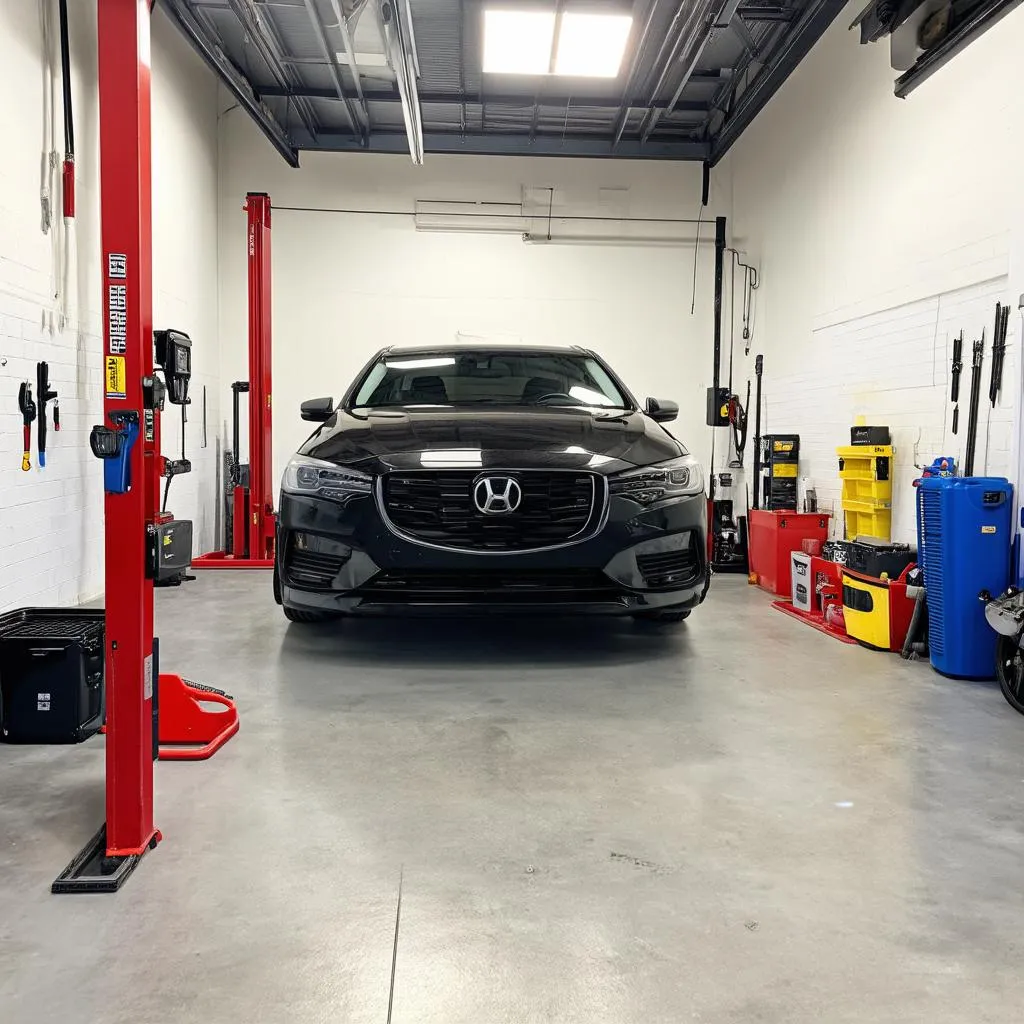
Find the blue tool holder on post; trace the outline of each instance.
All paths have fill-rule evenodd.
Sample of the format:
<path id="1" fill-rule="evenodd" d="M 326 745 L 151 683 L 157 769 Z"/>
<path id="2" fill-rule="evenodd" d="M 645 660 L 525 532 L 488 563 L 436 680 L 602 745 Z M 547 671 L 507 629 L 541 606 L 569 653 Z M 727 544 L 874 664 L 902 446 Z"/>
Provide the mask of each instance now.
<path id="1" fill-rule="evenodd" d="M 104 462 L 104 490 L 110 494 L 125 494 L 131 487 L 130 455 L 140 431 L 140 422 L 138 413 L 132 410 L 109 414 L 115 429 L 100 425 L 94 426 L 90 436 L 90 446 L 94 454 Z"/>
<path id="2" fill-rule="evenodd" d="M 980 593 L 1001 594 L 1009 584 L 1013 504 L 1013 486 L 1004 478 L 967 477 L 926 477 L 919 480 L 917 497 L 919 561 L 923 569 L 929 616 L 929 644 L 931 664 L 939 673 L 956 678 L 989 679 L 995 677 L 997 636 L 986 621 Z"/>

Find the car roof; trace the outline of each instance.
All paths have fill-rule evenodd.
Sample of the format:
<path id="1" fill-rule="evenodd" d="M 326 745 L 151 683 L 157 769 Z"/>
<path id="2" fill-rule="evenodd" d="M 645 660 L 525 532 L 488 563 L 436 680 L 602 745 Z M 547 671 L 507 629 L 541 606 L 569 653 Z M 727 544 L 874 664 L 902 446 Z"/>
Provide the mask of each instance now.
<path id="1" fill-rule="evenodd" d="M 426 354 L 439 352 L 478 351 L 560 355 L 571 354 L 585 354 L 589 351 L 577 345 L 539 345 L 503 342 L 488 343 L 482 341 L 478 343 L 464 342 L 459 341 L 449 345 L 438 344 L 428 345 L 395 345 L 384 348 L 380 354 L 400 356 Z"/>

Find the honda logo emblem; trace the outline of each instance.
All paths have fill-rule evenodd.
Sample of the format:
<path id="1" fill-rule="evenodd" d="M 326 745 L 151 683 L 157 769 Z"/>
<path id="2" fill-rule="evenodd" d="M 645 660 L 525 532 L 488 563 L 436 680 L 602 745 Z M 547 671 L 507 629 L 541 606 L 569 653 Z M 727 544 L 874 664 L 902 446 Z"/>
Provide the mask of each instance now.
<path id="1" fill-rule="evenodd" d="M 522 489 L 517 480 L 507 476 L 486 476 L 479 479 L 474 486 L 472 494 L 475 507 L 484 515 L 498 515 L 516 512 L 522 501 Z"/>

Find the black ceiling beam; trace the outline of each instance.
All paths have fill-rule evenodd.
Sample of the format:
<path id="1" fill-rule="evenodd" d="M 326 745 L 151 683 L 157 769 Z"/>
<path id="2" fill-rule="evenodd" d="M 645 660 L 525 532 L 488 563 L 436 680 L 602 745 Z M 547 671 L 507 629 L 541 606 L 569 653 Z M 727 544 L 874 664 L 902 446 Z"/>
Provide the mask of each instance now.
<path id="1" fill-rule="evenodd" d="M 345 90 L 338 63 L 331 58 L 331 47 L 327 38 L 327 31 L 318 11 L 315 0 L 305 0 L 305 4 L 313 31 L 323 55 L 328 61 L 337 97 L 344 105 L 346 116 L 353 130 L 360 133 L 365 137 L 367 133 L 366 126 L 358 120 L 351 101 Z"/>
<path id="2" fill-rule="evenodd" d="M 630 158 L 701 161 L 708 158 L 710 147 L 706 142 L 684 139 L 676 141 L 655 137 L 642 147 L 638 140 L 623 140 L 613 149 L 611 137 L 591 137 L 579 135 L 538 135 L 531 141 L 528 132 L 513 134 L 494 132 L 465 134 L 457 132 L 424 132 L 424 148 L 426 153 L 449 154 L 578 157 Z M 347 133 L 319 132 L 314 149 L 346 152 L 407 153 L 408 144 L 405 132 L 387 132 L 379 130 L 371 134 L 368 145 L 364 147 L 361 138 Z"/>
<path id="3" fill-rule="evenodd" d="M 570 103 L 578 107 L 598 107 L 616 109 L 620 104 L 620 97 L 603 97 L 591 98 L 575 95 L 571 96 L 543 96 L 541 106 L 564 107 Z M 292 92 L 277 85 L 259 89 L 260 94 L 266 97 L 295 97 L 332 100 L 338 99 L 335 89 L 303 87 Z M 481 103 L 480 97 L 447 92 L 419 92 L 421 103 L 460 105 L 464 103 Z M 488 94 L 483 97 L 483 102 L 489 105 L 502 105 L 532 107 L 534 102 L 531 95 L 496 95 Z M 400 96 L 392 92 L 363 90 L 366 102 L 389 103 L 400 103 Z M 702 101 L 682 101 L 675 104 L 675 110 L 705 113 L 709 110 L 709 103 Z M 666 109 L 668 101 L 662 100 L 654 104 L 654 109 Z M 634 101 L 631 105 L 635 107 L 646 106 L 646 101 Z"/>
<path id="4" fill-rule="evenodd" d="M 228 0 L 231 11 L 239 23 L 244 35 L 274 76 L 283 87 L 292 88 L 295 84 L 292 75 L 281 60 L 284 49 L 274 23 L 266 8 L 258 8 L 253 0 Z M 312 135 L 316 135 L 317 127 L 315 116 L 309 103 L 297 99 L 295 108 L 307 131 Z"/>
<path id="5" fill-rule="evenodd" d="M 290 166 L 298 168 L 299 164 L 298 151 L 287 131 L 267 108 L 263 106 L 248 80 L 231 62 L 225 55 L 218 42 L 210 38 L 186 5 L 178 0 L 163 0 L 162 5 L 197 52 L 251 117 L 270 142 Z"/>
<path id="6" fill-rule="evenodd" d="M 731 21 L 730 26 L 735 33 L 745 51 L 755 57 L 759 55 L 759 48 L 750 30 L 742 16 L 738 16 Z"/>
<path id="7" fill-rule="evenodd" d="M 767 64 L 744 92 L 731 115 L 723 124 L 713 141 L 710 162 L 714 165 L 721 159 L 755 117 L 813 47 L 816 42 L 836 17 L 846 7 L 846 0 L 812 0 L 795 26 L 791 28 L 776 52 L 772 53 Z"/>

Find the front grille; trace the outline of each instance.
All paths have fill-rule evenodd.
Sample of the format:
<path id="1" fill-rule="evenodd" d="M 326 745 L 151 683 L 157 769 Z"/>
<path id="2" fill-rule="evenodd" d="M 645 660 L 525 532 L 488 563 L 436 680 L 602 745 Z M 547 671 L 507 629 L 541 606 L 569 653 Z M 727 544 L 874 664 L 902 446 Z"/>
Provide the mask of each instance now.
<path id="1" fill-rule="evenodd" d="M 648 587 L 684 586 L 695 581 L 700 574 L 700 559 L 693 542 L 687 548 L 669 551 L 637 554 L 637 566 Z"/>
<path id="2" fill-rule="evenodd" d="M 593 533 L 599 525 L 604 506 L 604 479 L 590 473 L 529 470 L 486 473 L 456 470 L 391 473 L 382 480 L 381 497 L 385 513 L 397 531 L 415 540 L 448 548 L 489 552 L 509 552 L 541 549 L 580 540 Z M 474 489 L 480 480 L 489 476 L 503 482 L 511 477 L 521 489 L 521 503 L 514 511 L 485 515 L 474 502 Z"/>
<path id="3" fill-rule="evenodd" d="M 301 589 L 314 590 L 330 590 L 333 581 L 345 562 L 346 558 L 320 551 L 298 548 L 293 542 L 289 547 L 285 563 L 285 575 L 288 585 Z"/>
<path id="4" fill-rule="evenodd" d="M 586 603 L 617 600 L 618 591 L 613 582 L 601 571 L 584 569 L 506 570 L 496 568 L 492 570 L 414 570 L 408 571 L 392 570 L 381 573 L 361 588 L 359 594 L 375 603 L 405 603 L 414 602 L 437 603 L 560 603 L 573 602 Z"/>

